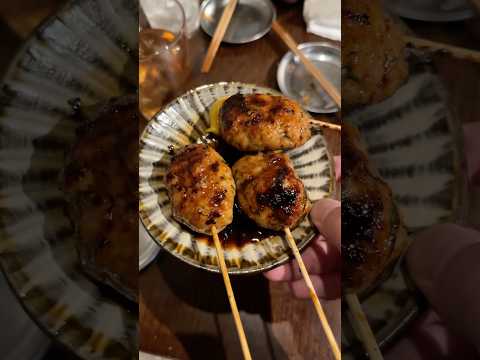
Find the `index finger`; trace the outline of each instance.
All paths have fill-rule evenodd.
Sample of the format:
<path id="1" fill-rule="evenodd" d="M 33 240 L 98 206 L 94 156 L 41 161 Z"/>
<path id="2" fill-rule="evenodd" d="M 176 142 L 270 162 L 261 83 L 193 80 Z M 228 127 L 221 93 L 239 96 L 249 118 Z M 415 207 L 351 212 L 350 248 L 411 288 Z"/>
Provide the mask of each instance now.
<path id="1" fill-rule="evenodd" d="M 313 222 L 321 234 L 325 237 L 326 241 L 332 244 L 341 252 L 341 204 L 339 201 L 331 199 L 321 199 L 314 204 L 310 215 Z"/>

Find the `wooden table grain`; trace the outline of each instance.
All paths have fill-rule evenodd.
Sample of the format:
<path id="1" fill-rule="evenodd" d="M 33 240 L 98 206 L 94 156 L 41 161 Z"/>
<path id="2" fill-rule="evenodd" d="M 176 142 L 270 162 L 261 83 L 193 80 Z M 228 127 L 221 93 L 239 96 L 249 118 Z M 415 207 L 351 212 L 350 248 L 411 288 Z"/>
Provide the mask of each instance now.
<path id="1" fill-rule="evenodd" d="M 179 359 L 223 359 L 234 360 L 241 359 L 242 355 L 221 276 L 191 267 L 182 263 L 169 254 L 162 252 L 154 263 L 140 275 L 140 347 L 142 351 L 165 355 Z M 329 359 L 333 358 L 312 304 L 307 300 L 298 300 L 293 297 L 287 284 L 276 284 L 268 282 L 262 275 L 249 276 L 233 276 L 232 281 L 253 358 L 264 360 L 299 359 Z M 192 76 L 177 94 L 201 85 L 223 81 L 236 81 L 277 88 L 276 73 L 278 62 L 288 50 L 275 34 L 270 33 L 260 40 L 241 46 L 221 45 L 209 74 L 201 74 L 199 69 L 210 40 L 200 29 L 189 42 L 189 50 L 192 61 Z M 310 41 L 328 41 L 305 32 L 301 5 L 286 6 L 278 5 L 279 20 L 299 43 Z M 338 340 L 340 335 L 340 318 L 341 306 L 339 301 L 322 302 Z M 334 131 L 326 131 L 325 136 L 332 154 L 340 155 L 340 135 Z M 331 120 L 335 121 L 335 116 L 331 116 Z"/>

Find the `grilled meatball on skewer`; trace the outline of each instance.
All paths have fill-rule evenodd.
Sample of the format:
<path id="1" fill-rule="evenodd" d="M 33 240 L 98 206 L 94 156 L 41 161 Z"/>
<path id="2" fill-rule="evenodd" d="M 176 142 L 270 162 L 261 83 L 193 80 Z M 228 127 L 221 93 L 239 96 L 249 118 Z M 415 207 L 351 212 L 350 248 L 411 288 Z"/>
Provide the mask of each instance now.
<path id="1" fill-rule="evenodd" d="M 212 148 L 206 145 L 194 144 L 185 147 L 174 156 L 166 175 L 166 185 L 172 205 L 173 217 L 196 232 L 210 235 L 212 226 L 215 226 L 218 231 L 222 230 L 233 221 L 233 208 L 235 193 L 235 185 L 231 170 L 220 155 Z"/>
<path id="2" fill-rule="evenodd" d="M 77 115 L 83 121 L 77 130 L 75 143 L 67 154 L 67 165 L 64 172 L 63 189 L 67 196 L 67 213 L 75 226 L 75 243 L 81 267 L 88 275 L 101 283 L 111 287 L 132 301 L 138 301 L 138 243 L 137 239 L 138 207 L 135 194 L 138 190 L 138 130 L 137 126 L 139 115 L 136 95 L 128 95 L 120 98 L 113 98 L 105 103 L 87 107 L 81 107 Z"/>
<path id="3" fill-rule="evenodd" d="M 391 190 L 370 163 L 363 145 L 360 141 L 359 132 L 345 122 L 342 129 L 342 158 L 343 164 L 342 189 L 342 280 L 343 286 L 347 291 L 359 293 L 375 285 L 385 272 L 404 252 L 408 243 L 406 232 L 393 199 Z"/>
<path id="4" fill-rule="evenodd" d="M 342 32 L 343 36 L 342 47 L 342 97 L 343 107 L 350 108 L 378 102 L 392 95 L 404 82 L 408 75 L 408 65 L 405 58 L 405 43 L 400 29 L 386 16 L 379 0 L 343 0 L 342 5 Z"/>
<path id="5" fill-rule="evenodd" d="M 286 238 L 299 265 L 302 275 L 305 280 L 317 313 L 335 357 L 340 359 L 340 351 L 333 335 L 331 328 L 325 318 L 324 312 L 315 289 L 309 276 L 290 229 L 298 225 L 310 209 L 310 204 L 302 182 L 298 177 L 288 156 L 280 153 L 271 153 L 243 157 L 233 167 L 234 176 L 237 186 L 237 193 L 240 206 L 245 213 L 249 217 L 262 227 L 274 230 L 285 231 Z"/>
<path id="6" fill-rule="evenodd" d="M 239 150 L 248 152 L 290 149 L 303 145 L 311 137 L 309 116 L 303 111 L 297 103 L 285 97 L 260 94 L 252 94 L 248 95 L 236 94 L 227 99 L 221 107 L 219 117 L 219 125 L 221 136 L 226 142 Z"/>
<path id="7" fill-rule="evenodd" d="M 310 204 L 302 182 L 298 177 L 288 156 L 280 153 L 271 153 L 242 157 L 233 167 L 233 172 L 237 187 L 237 193 L 239 204 L 245 214 L 259 225 L 265 228 L 280 231 L 286 227 L 293 228 L 298 225 L 310 209 Z"/>

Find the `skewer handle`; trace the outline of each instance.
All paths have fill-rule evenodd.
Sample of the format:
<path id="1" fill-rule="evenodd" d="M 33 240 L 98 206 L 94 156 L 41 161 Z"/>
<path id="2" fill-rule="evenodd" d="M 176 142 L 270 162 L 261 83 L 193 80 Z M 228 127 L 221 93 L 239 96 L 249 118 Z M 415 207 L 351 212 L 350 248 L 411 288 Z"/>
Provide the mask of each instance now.
<path id="1" fill-rule="evenodd" d="M 245 360 L 252 360 L 251 354 L 249 348 L 245 333 L 243 327 L 233 291 L 224 257 L 223 249 L 220 241 L 218 235 L 216 227 L 212 225 L 211 231 L 214 242 L 216 248 L 219 265 L 223 278 L 228 298 L 232 312 L 235 324 L 239 338 L 242 350 Z"/>
<path id="2" fill-rule="evenodd" d="M 272 24 L 272 28 L 276 33 L 284 42 L 287 46 L 301 61 L 309 73 L 319 82 L 322 87 L 327 93 L 334 101 L 339 108 L 341 108 L 341 96 L 339 92 L 336 88 L 330 81 L 298 48 L 298 45 L 289 33 L 275 20 Z"/>
<path id="3" fill-rule="evenodd" d="M 352 320 L 354 324 L 354 328 L 358 334 L 365 348 L 369 355 L 370 359 L 375 360 L 383 360 L 383 357 L 367 319 L 362 309 L 358 298 L 356 294 L 352 293 L 345 294 L 345 298 L 350 309 L 352 316 Z"/>
<path id="4" fill-rule="evenodd" d="M 480 52 L 478 51 L 468 49 L 454 46 L 429 40 L 425 39 L 418 38 L 414 36 L 405 36 L 405 41 L 410 44 L 417 48 L 427 48 L 434 51 L 442 51 L 446 52 L 450 54 L 456 58 L 471 61 L 480 63 Z"/>
<path id="5" fill-rule="evenodd" d="M 208 73 L 212 65 L 217 52 L 230 22 L 237 4 L 237 0 L 229 0 L 229 2 L 226 7 L 225 7 L 219 22 L 217 26 L 212 39 L 203 63 L 201 70 L 202 73 Z"/>
<path id="6" fill-rule="evenodd" d="M 290 230 L 287 226 L 284 230 L 288 241 L 294 255 L 299 265 L 302 275 L 309 290 L 311 299 L 312 299 L 314 306 L 323 328 L 333 353 L 336 360 L 341 360 L 341 354 L 337 343 L 329 324 L 312 282 L 309 275 L 294 239 Z"/>
<path id="7" fill-rule="evenodd" d="M 313 126 L 314 125 L 326 128 L 337 131 L 341 131 L 341 125 L 334 124 L 332 123 L 319 120 L 311 119 L 310 122 Z"/>

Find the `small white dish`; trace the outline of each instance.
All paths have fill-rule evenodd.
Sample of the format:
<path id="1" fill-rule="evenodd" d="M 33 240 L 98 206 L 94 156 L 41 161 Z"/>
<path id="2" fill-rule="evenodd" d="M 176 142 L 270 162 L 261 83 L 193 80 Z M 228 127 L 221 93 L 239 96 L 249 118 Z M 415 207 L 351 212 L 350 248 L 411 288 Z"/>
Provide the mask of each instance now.
<path id="1" fill-rule="evenodd" d="M 291 52 L 287 52 L 280 62 L 277 71 L 277 82 L 283 94 L 299 102 L 303 108 L 309 111 L 317 113 L 330 113 L 337 112 L 338 108 L 335 103 L 322 88 L 314 78 L 305 68 L 299 59 Z M 340 92 L 341 89 L 341 51 L 339 47 L 327 42 L 313 42 L 300 44 L 298 48 L 330 80 Z"/>

